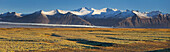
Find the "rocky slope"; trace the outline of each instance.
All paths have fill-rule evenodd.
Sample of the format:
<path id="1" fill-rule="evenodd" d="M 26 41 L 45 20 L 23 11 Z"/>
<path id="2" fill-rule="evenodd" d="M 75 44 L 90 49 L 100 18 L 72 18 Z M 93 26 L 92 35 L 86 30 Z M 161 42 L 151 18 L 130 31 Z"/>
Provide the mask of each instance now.
<path id="1" fill-rule="evenodd" d="M 166 14 L 162 15 L 164 14 L 160 14 L 152 18 L 143 18 L 140 16 L 135 15 L 132 17 L 130 17 L 118 23 L 120 24 L 119 27 L 148 27 L 153 28 L 151 27 L 156 28 L 162 27 L 166 28 L 170 27 L 170 18 L 169 14 Z"/>
<path id="2" fill-rule="evenodd" d="M 18 19 L 16 18 L 20 18 L 21 17 L 19 13 L 13 12 L 8 12 L 4 14 L 0 14 L 0 20 L 3 21 L 14 22 Z"/>
<path id="3" fill-rule="evenodd" d="M 16 22 L 29 23 L 49 23 L 49 20 L 47 16 L 42 13 L 42 9 L 41 11 L 36 12 L 32 14 L 26 15 L 20 18 L 18 18 Z"/>
<path id="4" fill-rule="evenodd" d="M 92 25 L 92 24 L 85 20 L 76 15 L 73 14 L 69 12 L 65 14 L 56 13 L 58 14 L 48 16 L 48 17 L 50 21 L 49 23 L 52 24 L 64 24 L 77 25 Z"/>

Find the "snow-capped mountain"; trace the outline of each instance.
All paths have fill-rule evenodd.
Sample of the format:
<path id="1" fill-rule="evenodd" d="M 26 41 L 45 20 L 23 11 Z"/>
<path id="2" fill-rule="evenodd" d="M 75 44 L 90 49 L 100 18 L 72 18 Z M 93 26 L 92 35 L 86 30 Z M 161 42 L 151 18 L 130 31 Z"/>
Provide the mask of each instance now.
<path id="1" fill-rule="evenodd" d="M 84 16 L 86 16 L 86 18 L 92 17 L 97 18 L 111 18 L 109 17 L 123 18 L 131 17 L 135 14 L 137 14 L 139 16 L 146 17 L 147 18 L 152 17 L 159 14 L 163 14 L 162 13 L 158 11 L 146 12 L 133 11 L 127 10 L 121 10 L 109 8 L 97 9 L 91 8 L 84 7 L 74 10 L 62 10 L 58 9 L 50 11 L 44 12 L 46 11 L 42 11 L 43 14 L 48 15 L 53 15 L 57 13 L 64 14 L 68 13 L 69 12 L 70 12 L 81 17 Z"/>
<path id="2" fill-rule="evenodd" d="M 37 11 L 33 13 L 29 14 L 24 14 L 13 12 L 9 12 L 0 14 L 0 21 L 11 22 L 31 23 L 40 23 L 57 24 L 64 24 L 81 25 L 91 25 L 106 26 L 123 27 L 168 27 L 169 29 L 170 25 L 170 14 L 163 13 L 159 11 L 143 12 L 141 12 L 133 10 L 122 10 L 110 8 L 97 9 L 91 8 L 84 7 L 74 10 L 62 10 L 58 9 L 49 11 L 42 11 L 44 10 Z"/>
<path id="3" fill-rule="evenodd" d="M 18 18 L 22 17 L 20 13 L 12 12 L 6 12 L 8 13 L 4 13 L 0 14 L 0 20 L 3 21 L 14 21 Z"/>
<path id="4" fill-rule="evenodd" d="M 16 16 L 21 17 L 21 13 L 11 12 L 6 12 L 8 13 L 4 13 L 0 14 L 0 17 L 9 16 Z"/>
<path id="5" fill-rule="evenodd" d="M 145 14 L 147 14 L 147 16 L 152 17 L 160 14 L 164 14 L 162 12 L 158 11 L 153 11 Z"/>

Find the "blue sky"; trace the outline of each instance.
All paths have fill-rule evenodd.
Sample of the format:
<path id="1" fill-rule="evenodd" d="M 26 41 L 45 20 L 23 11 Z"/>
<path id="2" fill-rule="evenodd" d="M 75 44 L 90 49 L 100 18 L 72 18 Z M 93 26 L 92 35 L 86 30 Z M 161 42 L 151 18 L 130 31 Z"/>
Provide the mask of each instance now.
<path id="1" fill-rule="evenodd" d="M 106 8 L 116 8 L 122 10 L 127 10 L 125 9 L 134 10 L 138 10 L 142 12 L 146 11 L 147 12 L 154 11 L 158 10 L 163 12 L 166 13 L 170 13 L 170 9 L 169 4 L 170 6 L 170 0 L 0 0 L 0 13 L 11 12 L 16 11 L 14 12 L 23 13 L 32 13 L 39 10 L 44 10 L 46 11 L 58 9 L 65 10 L 70 10 L 77 9 L 82 7 L 86 7 L 99 9 Z"/>

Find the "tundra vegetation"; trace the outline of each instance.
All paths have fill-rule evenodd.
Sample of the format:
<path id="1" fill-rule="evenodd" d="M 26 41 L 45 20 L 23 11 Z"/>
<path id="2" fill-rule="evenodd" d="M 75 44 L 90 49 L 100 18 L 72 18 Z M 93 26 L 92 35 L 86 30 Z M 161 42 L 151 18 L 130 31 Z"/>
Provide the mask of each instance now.
<path id="1" fill-rule="evenodd" d="M 161 50 L 165 51 L 169 51 L 170 45 L 170 29 L 149 29 L 131 28 L 0 28 L 0 52 L 10 52 L 12 51 L 17 52 L 42 51 L 47 52 L 45 51 L 52 52 L 56 51 L 55 52 L 59 51 L 59 52 L 63 51 L 68 52 L 68 51 L 73 52 L 78 51 L 76 52 L 83 51 L 102 52 L 104 51 L 111 52 L 115 51 L 119 52 L 128 51 L 132 51 L 136 52 L 143 51 L 161 51 Z"/>

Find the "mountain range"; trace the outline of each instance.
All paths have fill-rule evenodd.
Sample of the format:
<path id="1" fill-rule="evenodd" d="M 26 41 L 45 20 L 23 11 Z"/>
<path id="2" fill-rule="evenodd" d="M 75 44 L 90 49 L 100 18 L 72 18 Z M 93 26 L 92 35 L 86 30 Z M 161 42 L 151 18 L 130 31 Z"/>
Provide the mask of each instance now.
<path id="1" fill-rule="evenodd" d="M 27 14 L 23 14 L 14 12 L 9 12 L 0 14 L 0 21 L 9 22 L 29 23 L 37 23 L 54 24 L 62 24 L 79 25 L 89 25 L 104 26 L 115 27 L 132 28 L 170 28 L 170 14 L 166 13 L 163 13 L 159 11 L 144 12 L 140 12 L 136 10 L 121 10 L 109 8 L 98 9 L 83 7 L 75 10 L 71 10 L 65 11 L 67 10 L 63 10 L 55 9 L 57 10 L 48 11 L 46 12 L 42 10 L 34 12 L 34 13 Z"/>

